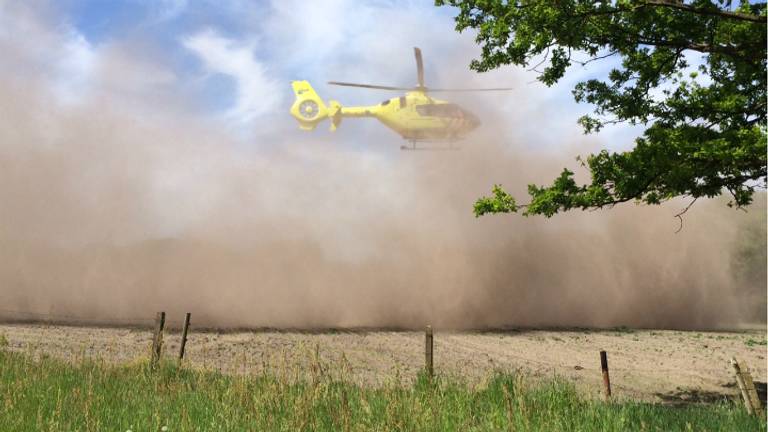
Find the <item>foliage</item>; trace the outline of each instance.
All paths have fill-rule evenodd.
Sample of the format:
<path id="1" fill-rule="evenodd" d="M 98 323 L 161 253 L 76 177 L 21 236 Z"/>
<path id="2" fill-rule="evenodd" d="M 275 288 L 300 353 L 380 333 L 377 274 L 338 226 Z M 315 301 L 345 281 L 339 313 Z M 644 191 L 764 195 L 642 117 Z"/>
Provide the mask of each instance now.
<path id="1" fill-rule="evenodd" d="M 606 80 L 591 79 L 577 84 L 573 92 L 576 101 L 593 104 L 595 113 L 578 119 L 586 133 L 597 132 L 607 124 L 624 123 L 647 126 L 631 152 L 600 151 L 581 162 L 591 172 L 591 183 L 579 185 L 568 168 L 549 186 L 529 185 L 530 204 L 520 206 L 497 184 L 491 197 L 480 198 L 475 205 L 475 215 L 523 210 L 524 214 L 549 216 L 572 209 L 594 209 L 629 201 L 657 204 L 675 197 L 714 197 L 726 190 L 733 196 L 728 205 L 740 207 L 750 204 L 755 188 L 766 188 L 766 3 L 723 0 L 564 0 L 555 2 L 531 0 L 437 0 L 435 4 L 457 6 L 456 30 L 475 29 L 482 49 L 481 59 L 472 61 L 471 68 L 481 72 L 509 64 L 543 66 L 538 79 L 549 87 L 561 79 L 572 64 L 584 65 L 610 57 L 622 60 L 620 65 L 610 71 Z"/>
<path id="2" fill-rule="evenodd" d="M 520 376 L 500 374 L 491 379 L 484 388 L 472 389 L 459 382 L 437 378 L 433 381 L 422 375 L 412 386 L 388 385 L 379 388 L 361 386 L 321 374 L 308 381 L 291 381 L 278 375 L 228 376 L 218 373 L 195 371 L 166 362 L 153 372 L 146 364 L 118 367 L 107 366 L 100 362 L 88 362 L 72 365 L 49 358 L 35 359 L 18 353 L 0 351 L 0 431 L 113 430 L 117 431 L 260 430 L 278 431 L 311 430 L 345 431 L 350 430 L 424 431 L 533 430 L 623 431 L 630 430 L 666 431 L 765 430 L 765 423 L 747 414 L 741 405 L 726 401 L 716 404 L 678 407 L 632 402 L 605 403 L 580 396 L 571 385 L 557 380 L 529 388 Z"/>

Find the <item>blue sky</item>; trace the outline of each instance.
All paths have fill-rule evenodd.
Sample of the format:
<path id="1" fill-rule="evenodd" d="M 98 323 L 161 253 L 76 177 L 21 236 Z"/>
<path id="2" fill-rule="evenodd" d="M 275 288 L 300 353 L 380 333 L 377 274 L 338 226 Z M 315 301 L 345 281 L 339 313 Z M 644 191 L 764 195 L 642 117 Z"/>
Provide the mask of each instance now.
<path id="1" fill-rule="evenodd" d="M 286 112 L 292 101 L 290 80 L 309 79 L 323 99 L 337 99 L 347 105 L 371 104 L 387 98 L 392 94 L 325 86 L 327 80 L 366 82 L 395 85 L 414 85 L 415 78 L 412 46 L 420 46 L 424 52 L 427 83 L 436 86 L 515 86 L 516 92 L 500 95 L 463 95 L 457 100 L 485 118 L 498 118 L 499 137 L 528 141 L 531 148 L 557 152 L 564 137 L 581 135 L 575 120 L 590 109 L 574 103 L 570 92 L 575 82 L 610 67 L 610 63 L 590 64 L 590 70 L 576 70 L 551 89 L 535 81 L 536 74 L 521 68 L 507 67 L 480 75 L 467 69 L 470 60 L 480 54 L 471 32 L 455 33 L 452 8 L 435 8 L 431 0 L 329 0 L 308 2 L 299 0 L 64 0 L 56 2 L 37 1 L 24 12 L 11 6 L 8 18 L 22 13 L 38 22 L 44 45 L 28 47 L 30 61 L 42 64 L 61 103 L 80 104 L 96 93 L 110 92 L 125 101 L 126 106 L 168 104 L 225 126 L 236 135 L 251 141 L 297 129 Z M 337 141 L 351 145 L 363 134 L 394 140 L 398 137 L 371 121 L 347 121 L 337 134 Z M 635 131 L 624 127 L 606 130 L 600 137 L 614 146 L 630 145 Z M 42 46 L 50 46 L 60 56 L 50 56 Z M 532 120 L 546 121 L 546 128 Z"/>

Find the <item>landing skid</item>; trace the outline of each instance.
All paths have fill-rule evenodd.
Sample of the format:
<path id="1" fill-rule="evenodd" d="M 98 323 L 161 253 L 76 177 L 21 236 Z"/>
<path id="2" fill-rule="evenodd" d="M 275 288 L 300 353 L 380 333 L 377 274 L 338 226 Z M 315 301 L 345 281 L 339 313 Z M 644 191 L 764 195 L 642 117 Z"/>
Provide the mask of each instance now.
<path id="1" fill-rule="evenodd" d="M 407 151 L 453 151 L 460 150 L 460 147 L 454 145 L 454 141 L 450 141 L 445 145 L 426 145 L 428 146 L 421 145 L 420 147 L 419 143 L 431 142 L 429 141 L 410 141 L 410 145 L 401 145 L 400 149 Z M 445 142 L 443 141 L 435 141 L 438 142 Z"/>

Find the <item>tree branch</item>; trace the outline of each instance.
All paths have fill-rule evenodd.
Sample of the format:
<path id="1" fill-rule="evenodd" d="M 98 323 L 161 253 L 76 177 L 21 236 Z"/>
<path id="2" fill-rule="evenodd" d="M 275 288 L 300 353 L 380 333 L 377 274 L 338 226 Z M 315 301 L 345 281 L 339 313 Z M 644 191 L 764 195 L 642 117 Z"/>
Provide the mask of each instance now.
<path id="1" fill-rule="evenodd" d="M 554 45 L 555 44 L 548 44 L 546 48 L 546 52 L 543 59 L 538 63 L 534 66 L 529 69 L 526 70 L 530 71 L 534 71 L 538 72 L 536 69 L 541 65 L 548 59 L 550 51 L 550 47 Z"/>
<path id="2" fill-rule="evenodd" d="M 619 53 L 619 50 L 613 50 L 606 54 L 601 56 L 593 57 L 587 60 L 584 61 L 572 60 L 576 63 L 582 65 L 580 66 L 585 66 L 590 63 L 596 61 L 607 58 L 616 54 Z"/>
<path id="3" fill-rule="evenodd" d="M 757 57 L 746 57 L 743 52 L 739 52 L 736 46 L 726 45 L 713 45 L 702 43 L 698 43 L 686 41 L 677 41 L 653 39 L 648 39 L 640 35 L 637 39 L 637 43 L 645 45 L 667 47 L 688 49 L 704 53 L 714 53 L 725 54 L 736 58 L 740 58 L 747 61 L 753 61 L 757 60 Z M 755 52 L 755 55 L 760 55 L 760 52 Z"/>
<path id="4" fill-rule="evenodd" d="M 674 0 L 645 0 L 632 7 L 628 8 L 615 7 L 589 11 L 578 14 L 572 16 L 572 18 L 580 18 L 614 14 L 626 12 L 634 12 L 646 6 L 653 7 L 667 7 L 705 16 L 715 16 L 764 24 L 768 23 L 768 17 L 724 10 L 719 9 L 715 10 L 700 9 Z"/>
<path id="5" fill-rule="evenodd" d="M 668 0 L 644 0 L 642 4 L 655 7 L 667 7 L 685 11 L 701 15 L 716 16 L 764 24 L 768 23 L 765 16 L 759 16 L 737 12 L 733 12 L 724 10 L 713 10 L 701 9 L 679 2 Z"/>
<path id="6" fill-rule="evenodd" d="M 679 228 L 675 231 L 675 234 L 679 233 L 682 230 L 683 226 L 683 220 L 682 215 L 684 215 L 693 205 L 698 199 L 698 197 L 696 197 L 680 212 L 675 215 L 674 217 L 678 218 L 680 220 L 680 224 Z"/>

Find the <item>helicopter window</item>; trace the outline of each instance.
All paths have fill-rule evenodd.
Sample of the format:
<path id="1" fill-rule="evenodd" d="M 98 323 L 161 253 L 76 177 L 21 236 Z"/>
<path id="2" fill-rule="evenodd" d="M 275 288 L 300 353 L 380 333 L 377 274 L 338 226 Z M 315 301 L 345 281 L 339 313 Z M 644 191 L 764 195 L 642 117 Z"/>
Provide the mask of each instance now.
<path id="1" fill-rule="evenodd" d="M 390 100 L 386 100 L 382 102 L 381 105 L 381 106 L 385 106 L 389 104 L 390 102 Z"/>
<path id="2" fill-rule="evenodd" d="M 417 105 L 416 109 L 419 114 L 423 116 L 442 117 L 461 117 L 463 113 L 460 108 L 456 105 L 452 104 L 424 104 L 422 105 Z"/>
<path id="3" fill-rule="evenodd" d="M 407 97 L 403 96 L 399 98 L 400 108 L 405 108 L 407 104 L 406 98 Z"/>

